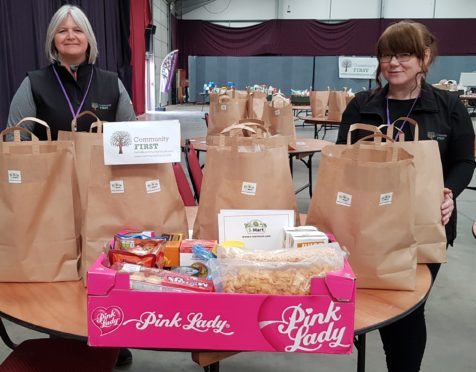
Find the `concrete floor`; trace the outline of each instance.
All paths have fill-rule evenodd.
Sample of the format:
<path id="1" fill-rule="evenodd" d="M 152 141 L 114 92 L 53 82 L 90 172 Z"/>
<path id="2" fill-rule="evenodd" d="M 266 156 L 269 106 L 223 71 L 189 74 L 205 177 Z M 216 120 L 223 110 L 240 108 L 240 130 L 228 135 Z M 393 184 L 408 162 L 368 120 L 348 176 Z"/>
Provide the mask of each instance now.
<path id="1" fill-rule="evenodd" d="M 476 285 L 476 252 L 476 241 L 471 232 L 472 223 L 476 220 L 476 191 L 466 190 L 458 197 L 458 237 L 454 247 L 450 247 L 448 263 L 443 265 L 426 306 L 428 337 L 426 353 L 422 365 L 421 372 L 471 372 L 476 370 Z M 302 372 L 346 372 L 356 371 L 356 351 L 351 356 L 341 356 L 277 353 L 242 353 L 220 362 L 220 369 L 225 372 L 257 371 L 264 372 L 268 371 L 277 372 L 285 371 Z M 134 358 L 133 365 L 115 370 L 133 372 L 159 372 L 198 371 L 203 370 L 191 360 L 190 352 L 162 352 L 142 350 L 132 350 Z M 180 106 L 169 106 L 165 112 L 152 115 L 149 120 L 177 119 L 181 121 L 182 137 L 187 138 L 206 135 L 206 129 L 203 117 L 208 108 L 197 105 L 184 105 Z M 367 339 L 366 370 L 370 372 L 386 371 L 384 355 L 378 332 L 368 333 Z M 7 329 L 16 343 L 31 337 L 45 337 L 43 335 L 5 321 Z M 296 162 L 294 168 L 294 177 L 296 188 L 307 181 L 307 171 L 303 164 Z M 309 193 L 305 190 L 297 195 L 300 212 L 306 214 L 309 201 Z M 297 126 L 297 135 L 301 137 L 313 137 L 313 128 Z M 0 341 L 0 361 L 5 359 L 10 350 Z M 336 131 L 328 131 L 325 139 L 335 141 Z M 314 172 L 317 171 L 319 156 L 315 155 L 313 163 Z M 472 185 L 476 186 L 476 177 L 473 177 Z"/>

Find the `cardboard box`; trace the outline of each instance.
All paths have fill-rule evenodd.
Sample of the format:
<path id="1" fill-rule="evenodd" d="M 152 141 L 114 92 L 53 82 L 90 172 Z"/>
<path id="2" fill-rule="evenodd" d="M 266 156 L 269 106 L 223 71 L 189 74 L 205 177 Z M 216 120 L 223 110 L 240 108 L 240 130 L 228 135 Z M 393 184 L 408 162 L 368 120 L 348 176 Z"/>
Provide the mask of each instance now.
<path id="1" fill-rule="evenodd" d="M 180 250 L 180 266 L 189 266 L 193 267 L 199 271 L 199 276 L 204 277 L 208 277 L 208 267 L 205 260 L 203 260 L 195 255 L 192 250 L 193 246 L 197 244 L 210 251 L 212 251 L 216 248 L 217 242 L 216 240 L 190 239 L 185 239 L 181 241 Z"/>
<path id="2" fill-rule="evenodd" d="M 165 260 L 164 267 L 173 267 L 180 266 L 180 247 L 182 240 L 182 233 L 175 233 L 173 234 L 161 234 L 167 238 L 164 252 Z"/>
<path id="3" fill-rule="evenodd" d="M 201 293 L 174 293 L 135 291 L 129 289 L 129 274 L 116 272 L 102 265 L 105 256 L 101 255 L 88 272 L 88 344 L 94 346 L 153 348 L 192 350 L 220 350 L 298 352 L 336 354 L 351 354 L 353 347 L 355 299 L 355 277 L 346 260 L 344 270 L 330 273 L 324 278 L 311 279 L 311 296 L 280 296 L 249 294 Z"/>

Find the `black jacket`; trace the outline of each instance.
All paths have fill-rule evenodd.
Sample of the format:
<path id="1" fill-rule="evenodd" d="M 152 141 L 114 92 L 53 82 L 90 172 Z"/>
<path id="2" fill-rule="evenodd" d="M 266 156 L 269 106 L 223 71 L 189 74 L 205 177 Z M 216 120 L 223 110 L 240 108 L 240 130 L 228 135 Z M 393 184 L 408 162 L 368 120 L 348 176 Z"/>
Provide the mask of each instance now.
<path id="1" fill-rule="evenodd" d="M 119 100 L 118 77 L 116 73 L 102 70 L 93 65 L 85 63 L 79 66 L 77 73 L 77 80 L 75 80 L 69 71 L 63 66 L 55 64 L 56 70 L 71 101 L 74 110 L 77 111 L 86 91 L 92 68 L 94 71 L 90 88 L 81 111 L 89 110 L 95 113 L 102 121 L 115 121 L 115 117 Z M 70 131 L 73 117 L 66 99 L 50 65 L 45 68 L 28 73 L 33 96 L 37 110 L 37 117 L 47 122 L 50 127 L 53 140 L 57 138 L 58 130 Z M 86 115 L 78 120 L 78 131 L 89 131 L 89 125 L 95 120 L 92 116 Z M 42 126 L 36 125 L 33 133 L 41 139 L 46 139 L 46 132 Z"/>
<path id="2" fill-rule="evenodd" d="M 417 101 L 412 112 L 411 117 L 419 123 L 419 139 L 437 139 L 442 163 L 445 186 L 452 190 L 455 198 L 464 190 L 471 180 L 475 168 L 474 155 L 475 136 L 472 122 L 464 106 L 455 94 L 435 88 L 423 82 L 420 97 Z M 388 85 L 376 92 L 367 91 L 359 92 L 349 104 L 343 114 L 342 120 L 337 139 L 337 144 L 345 144 L 349 127 L 352 123 L 362 123 L 373 124 L 377 126 L 387 122 L 386 107 L 386 98 L 388 90 Z M 451 245 L 456 235 L 456 208 L 450 221 L 446 226 L 447 240 Z M 352 137 L 352 143 L 369 134 L 368 132 L 356 130 Z"/>

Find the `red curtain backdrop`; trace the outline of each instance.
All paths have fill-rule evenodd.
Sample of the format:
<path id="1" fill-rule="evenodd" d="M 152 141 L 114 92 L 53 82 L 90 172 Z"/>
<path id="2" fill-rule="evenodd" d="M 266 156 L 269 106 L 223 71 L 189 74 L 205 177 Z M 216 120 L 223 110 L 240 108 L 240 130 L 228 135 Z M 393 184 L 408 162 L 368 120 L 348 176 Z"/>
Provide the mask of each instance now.
<path id="1" fill-rule="evenodd" d="M 134 109 L 137 116 L 145 113 L 145 29 L 151 22 L 151 14 L 149 0 L 134 0 L 130 2 L 130 24 L 131 30 L 129 43 L 130 43 L 132 54 L 131 60 L 132 70 L 132 98 Z"/>
<path id="2" fill-rule="evenodd" d="M 183 20 L 175 19 L 172 28 L 174 45 L 174 49 L 179 49 L 179 68 L 187 68 L 188 56 L 192 55 L 207 56 L 257 56 L 261 55 L 306 56 L 360 55 L 375 55 L 375 46 L 378 38 L 385 27 L 399 20 L 393 19 L 364 19 L 352 20 L 336 23 L 325 23 L 314 20 L 272 20 L 248 27 L 231 28 L 214 24 L 210 22 L 195 20 Z M 476 50 L 468 38 L 473 35 L 476 28 L 476 19 L 422 19 L 417 21 L 426 24 L 439 40 L 439 47 L 440 55 L 465 55 L 476 54 Z"/>

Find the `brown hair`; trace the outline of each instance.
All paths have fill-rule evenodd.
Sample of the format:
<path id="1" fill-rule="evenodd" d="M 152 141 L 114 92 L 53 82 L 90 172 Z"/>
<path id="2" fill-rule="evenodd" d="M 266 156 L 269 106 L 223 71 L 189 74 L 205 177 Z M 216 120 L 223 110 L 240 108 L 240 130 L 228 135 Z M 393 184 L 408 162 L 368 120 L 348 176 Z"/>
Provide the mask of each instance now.
<path id="1" fill-rule="evenodd" d="M 425 25 L 410 20 L 406 20 L 390 25 L 381 35 L 377 43 L 377 58 L 379 59 L 385 55 L 391 55 L 399 53 L 410 53 L 416 56 L 420 62 L 421 66 L 421 72 L 419 73 L 424 81 L 429 67 L 436 57 L 437 53 L 437 46 L 436 38 L 433 36 Z M 377 90 L 382 88 L 382 83 L 380 78 L 381 70 L 380 63 L 376 72 Z M 429 58 L 427 63 L 424 62 L 427 51 L 430 53 Z"/>

